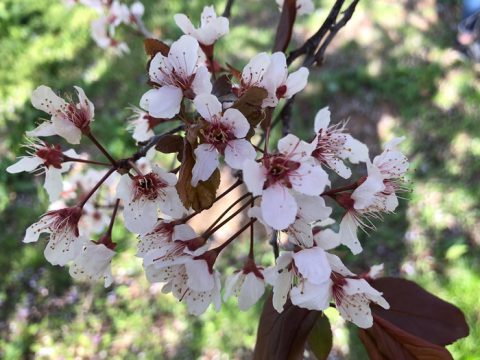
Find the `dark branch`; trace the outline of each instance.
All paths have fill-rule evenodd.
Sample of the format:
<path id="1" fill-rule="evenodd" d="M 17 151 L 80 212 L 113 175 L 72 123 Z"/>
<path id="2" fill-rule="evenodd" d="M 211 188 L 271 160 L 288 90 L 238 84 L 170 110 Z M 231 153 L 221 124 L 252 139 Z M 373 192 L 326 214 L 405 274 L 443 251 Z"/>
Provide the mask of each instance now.
<path id="1" fill-rule="evenodd" d="M 142 144 L 142 147 L 134 154 L 129 159 L 129 160 L 136 161 L 141 158 L 144 157 L 151 148 L 157 145 L 158 142 L 163 138 L 168 135 L 171 135 L 180 131 L 184 129 L 184 125 L 181 125 L 164 133 L 156 135 L 150 138 L 149 140 Z"/>
<path id="2" fill-rule="evenodd" d="M 227 0 L 224 11 L 222 15 L 224 17 L 229 18 L 231 14 L 231 9 L 233 5 L 234 1 L 235 0 Z"/>

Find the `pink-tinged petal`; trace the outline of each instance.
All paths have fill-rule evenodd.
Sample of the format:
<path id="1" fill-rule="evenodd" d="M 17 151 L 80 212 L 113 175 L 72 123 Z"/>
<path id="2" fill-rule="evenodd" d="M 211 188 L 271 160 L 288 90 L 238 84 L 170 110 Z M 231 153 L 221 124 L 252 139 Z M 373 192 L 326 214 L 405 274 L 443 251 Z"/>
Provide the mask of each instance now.
<path id="1" fill-rule="evenodd" d="M 289 75 L 287 79 L 285 85 L 286 83 L 287 90 L 284 96 L 287 99 L 291 98 L 294 95 L 301 91 L 306 87 L 308 80 L 309 72 L 307 68 L 303 67 L 294 72 Z"/>
<path id="2" fill-rule="evenodd" d="M 308 223 L 321 220 L 325 220 L 330 216 L 332 212 L 332 208 L 326 206 L 325 201 L 322 197 L 318 196 L 310 196 L 295 192 L 294 195 L 298 207 L 298 211 L 297 216 L 298 216 Z"/>
<path id="3" fill-rule="evenodd" d="M 167 58 L 158 52 L 153 58 L 150 63 L 149 70 L 149 74 L 150 80 L 160 85 L 166 85 L 170 83 L 169 78 L 172 72 L 172 66 Z"/>
<path id="4" fill-rule="evenodd" d="M 278 142 L 278 148 L 280 152 L 288 156 L 291 160 L 298 161 L 310 156 L 315 149 L 316 143 L 308 143 L 300 139 L 296 136 L 292 134 L 289 134 L 282 138 Z"/>
<path id="5" fill-rule="evenodd" d="M 80 253 L 82 249 L 83 240 L 77 237 L 70 231 L 58 234 L 54 232 L 50 235 L 50 239 L 46 246 L 44 250 L 44 255 L 47 261 L 54 265 L 64 266 L 69 262 L 77 257 Z"/>
<path id="6" fill-rule="evenodd" d="M 191 182 L 192 186 L 197 186 L 199 181 L 206 181 L 218 167 L 219 163 L 218 158 L 218 151 L 212 146 L 208 144 L 200 144 L 194 151 L 196 159 L 195 165 L 192 170 L 192 180 Z"/>
<path id="7" fill-rule="evenodd" d="M 216 40 L 227 34 L 229 31 L 229 20 L 224 17 L 218 17 L 199 29 L 195 32 L 195 36 L 200 43 L 206 45 L 210 45 L 214 44 Z"/>
<path id="8" fill-rule="evenodd" d="M 195 260 L 185 264 L 186 271 L 188 276 L 187 284 L 189 288 L 195 291 L 209 291 L 213 289 L 214 285 L 214 279 L 213 274 L 210 273 L 207 262 L 204 260 Z"/>
<path id="9" fill-rule="evenodd" d="M 79 103 L 80 106 L 89 109 L 90 119 L 93 120 L 94 114 L 94 105 L 87 97 L 84 91 L 81 87 L 75 86 L 74 87 L 77 92 L 78 99 Z"/>
<path id="10" fill-rule="evenodd" d="M 175 14 L 174 16 L 174 20 L 177 26 L 181 29 L 184 34 L 191 35 L 195 32 L 195 28 L 189 18 L 184 14 Z"/>
<path id="11" fill-rule="evenodd" d="M 256 156 L 256 152 L 251 143 L 244 139 L 238 139 L 229 141 L 227 146 L 225 150 L 225 161 L 231 168 L 236 169 L 241 169 L 246 159 L 254 160 Z"/>
<path id="12" fill-rule="evenodd" d="M 54 202 L 59 198 L 61 193 L 63 189 L 61 170 L 53 167 L 48 167 L 45 172 L 45 178 L 44 187 L 48 193 L 50 202 Z"/>
<path id="13" fill-rule="evenodd" d="M 347 212 L 343 217 L 340 224 L 339 233 L 341 244 L 345 245 L 351 250 L 354 255 L 359 254 L 363 250 L 359 240 L 357 236 L 358 222 L 354 216 L 351 212 Z"/>
<path id="14" fill-rule="evenodd" d="M 186 224 L 179 224 L 174 227 L 172 238 L 173 241 L 179 240 L 184 241 L 193 239 L 197 237 L 196 233 L 190 225 Z"/>
<path id="15" fill-rule="evenodd" d="M 33 91 L 31 98 L 32 105 L 36 108 L 45 112 L 53 116 L 59 109 L 66 107 L 66 102 L 61 98 L 55 94 L 51 88 L 43 85 L 41 85 Z"/>
<path id="16" fill-rule="evenodd" d="M 243 114 L 237 109 L 229 108 L 225 112 L 221 119 L 222 123 L 230 127 L 234 134 L 236 138 L 242 138 L 246 136 L 250 128 L 250 124 Z"/>
<path id="17" fill-rule="evenodd" d="M 40 234 L 45 233 L 51 233 L 50 229 L 48 227 L 49 221 L 50 223 L 50 218 L 46 216 L 44 216 L 35 223 L 31 225 L 26 229 L 26 233 L 23 240 L 24 243 L 29 243 L 38 241 Z"/>
<path id="18" fill-rule="evenodd" d="M 263 52 L 258 54 L 253 58 L 250 61 L 243 70 L 242 75 L 242 81 L 249 86 L 258 86 L 262 82 L 264 74 L 270 63 L 270 58 L 268 54 Z"/>
<path id="19" fill-rule="evenodd" d="M 331 114 L 328 107 L 325 107 L 318 111 L 315 117 L 314 123 L 314 127 L 315 133 L 317 133 L 321 130 L 325 131 L 327 129 L 330 122 L 330 116 Z"/>
<path id="20" fill-rule="evenodd" d="M 257 163 L 256 161 L 247 159 L 243 164 L 243 178 L 246 185 L 249 191 L 255 196 L 261 195 L 266 178 L 264 169 L 261 164 Z"/>
<path id="21" fill-rule="evenodd" d="M 343 178 L 346 179 L 350 178 L 352 173 L 351 171 L 339 157 L 329 157 L 325 159 L 325 160 L 329 168 L 330 167 L 336 173 Z"/>
<path id="22" fill-rule="evenodd" d="M 327 258 L 324 250 L 319 247 L 312 247 L 314 248 L 304 249 L 294 254 L 293 256 L 295 264 L 301 274 L 303 278 L 314 284 L 320 284 L 330 279 L 331 269 L 330 265 Z"/>
<path id="23" fill-rule="evenodd" d="M 167 187 L 163 189 L 163 196 L 159 197 L 158 201 L 158 205 L 163 214 L 167 215 L 175 219 L 182 217 L 186 211 L 180 199 L 177 191 L 175 187 Z"/>
<path id="24" fill-rule="evenodd" d="M 265 284 L 263 280 L 257 277 L 254 273 L 251 272 L 246 275 L 238 297 L 238 305 L 240 310 L 245 311 L 254 305 L 260 298 L 263 294 L 265 290 Z"/>
<path id="25" fill-rule="evenodd" d="M 27 136 L 32 137 L 44 137 L 56 135 L 55 129 L 53 125 L 52 121 L 45 121 L 36 127 L 34 130 L 28 131 L 26 133 Z"/>
<path id="26" fill-rule="evenodd" d="M 152 172 L 153 172 L 158 175 L 158 176 L 163 182 L 169 186 L 175 186 L 177 182 L 177 178 L 175 174 L 166 171 L 158 166 L 159 165 L 154 164 L 152 167 Z"/>
<path id="27" fill-rule="evenodd" d="M 198 53 L 199 45 L 197 40 L 191 36 L 187 35 L 182 35 L 180 39 L 176 41 L 172 44 L 168 55 L 168 59 L 178 73 L 183 77 L 188 77 L 194 73 L 195 71 L 198 59 Z"/>
<path id="28" fill-rule="evenodd" d="M 252 218 L 256 218 L 265 228 L 265 233 L 266 231 L 267 235 L 271 235 L 273 229 L 265 222 L 261 213 L 261 208 L 257 206 L 253 206 L 255 207 L 250 208 L 247 213 L 248 217 Z"/>
<path id="29" fill-rule="evenodd" d="M 367 179 L 359 186 L 355 189 L 351 195 L 351 197 L 354 201 L 354 208 L 358 210 L 367 208 L 373 204 L 375 200 L 375 194 L 382 192 L 385 188 L 384 179 L 378 168 L 371 164 L 367 162 L 368 174 Z"/>
<path id="30" fill-rule="evenodd" d="M 206 26 L 211 22 L 215 20 L 217 17 L 213 4 L 209 6 L 205 6 L 201 14 L 201 28 L 202 28 Z"/>
<path id="31" fill-rule="evenodd" d="M 104 280 L 104 286 L 106 287 L 110 286 L 113 280 L 111 269 L 111 261 L 115 254 L 115 252 L 102 244 L 97 244 L 91 241 L 86 241 L 83 246 L 82 250 L 78 256 L 74 260 L 72 265 L 69 270 L 70 275 L 75 279 L 92 282 L 93 281 Z"/>
<path id="32" fill-rule="evenodd" d="M 214 95 L 210 94 L 204 94 L 197 95 L 193 101 L 196 109 L 203 119 L 208 120 L 206 121 L 212 122 L 216 118 L 220 118 L 222 110 L 222 105 Z"/>
<path id="33" fill-rule="evenodd" d="M 361 142 L 357 140 L 348 134 L 341 134 L 346 140 L 345 145 L 344 143 L 344 148 L 340 151 L 339 156 L 344 159 L 348 159 L 351 163 L 356 164 L 360 162 L 365 162 L 369 161 L 369 151 L 367 146 Z"/>
<path id="34" fill-rule="evenodd" d="M 24 172 L 23 171 L 29 172 L 34 170 L 43 163 L 42 159 L 36 156 L 31 157 L 27 156 L 28 157 L 23 157 L 18 161 L 7 168 L 6 171 L 13 174 L 14 173 Z"/>
<path id="35" fill-rule="evenodd" d="M 385 207 L 386 211 L 391 212 L 395 211 L 398 205 L 399 204 L 398 199 L 395 193 L 391 193 L 393 194 L 386 195 L 385 198 Z"/>
<path id="36" fill-rule="evenodd" d="M 326 253 L 327 258 L 331 268 L 333 272 L 339 273 L 343 276 L 355 276 L 355 274 L 348 269 L 343 263 L 340 258 L 336 255 L 328 253 Z"/>
<path id="37" fill-rule="evenodd" d="M 311 225 L 307 223 L 302 219 L 297 219 L 294 223 L 289 226 L 287 231 L 288 235 L 288 241 L 292 244 L 298 245 L 304 248 L 309 248 L 313 246 L 313 238 L 312 229 Z"/>
<path id="38" fill-rule="evenodd" d="M 132 190 L 133 192 L 133 185 L 132 181 L 128 175 L 129 174 L 126 174 L 122 175 L 116 189 L 116 197 L 122 200 L 127 203 L 132 199 L 133 195 Z"/>
<path id="39" fill-rule="evenodd" d="M 154 228 L 158 218 L 157 207 L 157 203 L 144 198 L 141 198 L 136 200 L 125 201 L 123 214 L 126 228 L 130 231 L 139 234 L 144 234 L 150 232 Z"/>
<path id="40" fill-rule="evenodd" d="M 295 174 L 290 176 L 290 180 L 294 189 L 300 193 L 308 195 L 317 196 L 321 194 L 324 190 L 327 185 L 331 185 L 327 173 L 318 165 L 313 162 L 305 162 L 300 164 L 300 167 L 296 170 Z"/>
<path id="41" fill-rule="evenodd" d="M 318 232 L 314 235 L 314 240 L 316 244 L 316 245 L 325 250 L 329 250 L 335 248 L 340 245 L 340 238 L 339 234 L 330 229 L 325 229 Z"/>
<path id="42" fill-rule="evenodd" d="M 320 284 L 314 284 L 308 281 L 306 281 L 299 285 L 292 288 L 290 292 L 290 297 L 293 304 L 302 308 L 319 311 L 323 311 L 329 307 L 330 295 L 330 286 L 331 280 L 327 280 Z"/>
<path id="43" fill-rule="evenodd" d="M 140 106 L 145 110 L 149 112 L 151 116 L 159 118 L 173 118 L 180 110 L 180 106 L 183 96 L 182 90 L 173 86 L 164 86 L 157 89 L 152 89 L 146 92 L 142 97 L 140 101 Z"/>
<path id="44" fill-rule="evenodd" d="M 62 137 L 70 143 L 73 144 L 79 144 L 81 137 L 82 133 L 80 129 L 75 126 L 71 121 L 61 116 L 52 116 L 52 123 L 56 133 L 57 134 Z"/>
<path id="45" fill-rule="evenodd" d="M 193 81 L 191 86 L 193 91 L 196 95 L 203 94 L 210 94 L 212 91 L 211 74 L 205 66 L 200 66 L 197 70 Z"/>
<path id="46" fill-rule="evenodd" d="M 283 52 L 276 52 L 271 55 L 270 59 L 270 63 L 264 75 L 263 80 L 263 84 L 268 91 L 274 94 L 276 93 L 277 88 L 284 84 L 287 78 L 288 72 L 285 55 Z"/>
<path id="47" fill-rule="evenodd" d="M 290 289 L 292 284 L 293 276 L 292 272 L 285 269 L 276 277 L 275 283 L 273 285 L 273 293 L 272 302 L 273 306 L 277 312 L 281 313 L 287 300 Z"/>
<path id="48" fill-rule="evenodd" d="M 297 205 L 294 198 L 284 186 L 274 185 L 264 190 L 262 196 L 261 208 L 262 210 L 262 215 L 267 224 L 277 230 L 282 230 L 286 228 L 295 221 L 297 210 Z"/>
<path id="49" fill-rule="evenodd" d="M 244 280 L 245 275 L 242 271 L 238 271 L 233 274 L 227 277 L 224 289 L 225 289 L 223 298 L 225 302 L 226 301 L 233 295 L 235 295 L 238 291 Z"/>

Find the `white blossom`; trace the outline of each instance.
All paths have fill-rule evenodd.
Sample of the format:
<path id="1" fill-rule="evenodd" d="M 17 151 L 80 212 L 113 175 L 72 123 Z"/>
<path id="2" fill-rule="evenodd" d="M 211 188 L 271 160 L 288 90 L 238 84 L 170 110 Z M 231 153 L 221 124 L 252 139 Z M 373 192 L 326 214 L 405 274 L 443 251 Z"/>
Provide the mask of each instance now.
<path id="1" fill-rule="evenodd" d="M 259 268 L 253 263 L 251 267 L 247 266 L 231 275 L 226 279 L 224 298 L 225 301 L 234 294 L 238 299 L 238 305 L 240 310 L 245 311 L 254 305 L 261 297 L 264 293 L 265 289 L 265 283 L 263 273 L 263 268 Z"/>

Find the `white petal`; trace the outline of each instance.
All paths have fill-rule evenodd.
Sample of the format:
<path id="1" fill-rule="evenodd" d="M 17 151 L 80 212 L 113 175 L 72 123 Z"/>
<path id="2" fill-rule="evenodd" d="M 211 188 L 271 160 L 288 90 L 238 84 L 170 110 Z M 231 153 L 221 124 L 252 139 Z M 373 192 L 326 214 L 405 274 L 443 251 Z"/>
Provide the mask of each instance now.
<path id="1" fill-rule="evenodd" d="M 273 287 L 273 295 L 272 299 L 273 307 L 280 313 L 283 311 L 284 305 L 287 300 L 288 296 L 292 283 L 293 275 L 291 271 L 283 270 L 278 276 Z"/>
<path id="2" fill-rule="evenodd" d="M 180 199 L 177 191 L 175 187 L 167 187 L 162 190 L 163 192 L 163 196 L 159 197 L 158 204 L 161 211 L 165 214 L 175 219 L 181 218 L 186 211 Z"/>
<path id="3" fill-rule="evenodd" d="M 292 288 L 290 292 L 290 296 L 292 303 L 297 306 L 311 310 L 322 311 L 329 307 L 330 293 L 330 280 L 327 280 L 320 284 L 314 284 L 308 281 L 306 281 Z"/>
<path id="4" fill-rule="evenodd" d="M 56 133 L 57 134 L 65 139 L 72 144 L 79 144 L 81 137 L 82 133 L 80 129 L 75 126 L 71 121 L 63 117 L 57 116 L 52 116 L 52 123 Z"/>
<path id="5" fill-rule="evenodd" d="M 186 15 L 182 14 L 175 14 L 174 16 L 174 20 L 177 26 L 181 29 L 184 34 L 191 35 L 195 30 L 194 26 L 190 20 Z"/>
<path id="6" fill-rule="evenodd" d="M 278 150 L 282 153 L 288 156 L 295 161 L 299 161 L 308 156 L 310 156 L 315 149 L 316 143 L 308 143 L 300 139 L 296 136 L 292 134 L 289 134 L 284 137 L 278 141 Z"/>
<path id="7" fill-rule="evenodd" d="M 246 136 L 250 128 L 250 124 L 243 114 L 237 109 L 229 108 L 225 112 L 222 118 L 221 117 L 221 122 L 230 127 L 232 130 L 236 138 L 242 138 Z"/>
<path id="8" fill-rule="evenodd" d="M 157 222 L 158 217 L 157 208 L 157 203 L 144 198 L 140 198 L 136 200 L 125 201 L 124 205 L 124 209 L 123 213 L 126 227 L 129 231 L 139 234 L 144 234 L 152 230 Z"/>
<path id="9" fill-rule="evenodd" d="M 72 233 L 74 232 L 68 231 L 60 234 L 55 232 L 50 235 L 50 239 L 45 248 L 44 253 L 45 258 L 53 265 L 63 266 L 72 260 L 81 252 L 82 248 L 83 241 Z"/>
<path id="10" fill-rule="evenodd" d="M 51 221 L 50 217 L 46 216 L 44 216 L 35 223 L 31 225 L 26 229 L 26 233 L 23 240 L 24 243 L 29 243 L 38 241 L 40 234 L 45 233 L 49 233 L 51 232 L 49 228 L 48 229 L 48 225 Z"/>
<path id="11" fill-rule="evenodd" d="M 187 283 L 188 287 L 195 291 L 209 291 L 213 289 L 214 285 L 214 277 L 209 271 L 207 263 L 205 260 L 195 260 L 185 264 L 186 269 L 188 277 Z"/>
<path id="12" fill-rule="evenodd" d="M 261 195 L 266 178 L 265 172 L 263 166 L 255 161 L 247 159 L 243 164 L 243 179 L 249 191 L 255 196 Z"/>
<path id="13" fill-rule="evenodd" d="M 256 156 L 256 152 L 254 148 L 251 143 L 244 139 L 237 139 L 235 140 L 229 141 L 227 146 L 225 150 L 225 161 L 231 168 L 236 169 L 241 169 L 246 159 L 254 160 Z"/>
<path id="14" fill-rule="evenodd" d="M 326 206 L 325 201 L 322 197 L 318 196 L 310 196 L 295 192 L 294 195 L 298 207 L 298 211 L 297 215 L 303 219 L 308 223 L 321 220 L 325 220 L 331 215 L 332 211 L 331 207 Z"/>
<path id="15" fill-rule="evenodd" d="M 354 201 L 354 208 L 358 210 L 359 209 L 365 209 L 372 205 L 375 199 L 375 194 L 379 193 L 385 189 L 384 180 L 382 175 L 377 167 L 367 162 L 368 174 L 367 179 L 359 186 L 355 189 L 351 195 L 351 197 Z"/>
<path id="16" fill-rule="evenodd" d="M 41 85 L 32 92 L 31 101 L 34 107 L 47 113 L 53 115 L 61 108 L 67 106 L 64 100 L 55 94 L 51 88 L 43 85 Z"/>
<path id="17" fill-rule="evenodd" d="M 198 53 L 199 45 L 197 40 L 191 36 L 187 35 L 182 35 L 180 39 L 176 41 L 172 44 L 168 55 L 168 59 L 178 73 L 183 77 L 188 77 L 194 73 L 195 69 L 198 59 Z"/>
<path id="18" fill-rule="evenodd" d="M 367 146 L 361 142 L 357 140 L 348 134 L 342 134 L 346 139 L 344 146 L 342 150 L 339 155 L 340 156 L 345 159 L 348 159 L 351 163 L 356 164 L 360 162 L 365 162 L 369 161 L 369 151 Z"/>
<path id="19" fill-rule="evenodd" d="M 314 284 L 320 284 L 326 281 L 330 278 L 331 270 L 325 251 L 319 247 L 315 247 L 308 249 L 304 249 L 294 254 L 293 256 L 295 264 L 302 276 L 310 282 Z"/>
<path id="20" fill-rule="evenodd" d="M 173 68 L 171 64 L 168 59 L 159 52 L 153 57 L 153 58 L 149 66 L 149 74 L 150 80 L 160 85 L 169 85 L 170 81 L 169 77 L 172 72 Z"/>
<path id="21" fill-rule="evenodd" d="M 348 211 L 343 217 L 340 224 L 339 234 L 341 243 L 346 246 L 351 250 L 354 255 L 359 254 L 363 250 L 359 240 L 358 241 L 357 233 L 358 223 L 354 216 Z"/>
<path id="22" fill-rule="evenodd" d="M 398 205 L 399 204 L 398 199 L 395 193 L 391 193 L 393 194 L 386 195 L 385 198 L 385 210 L 389 212 L 394 212 Z"/>
<path id="23" fill-rule="evenodd" d="M 154 164 L 152 167 L 152 172 L 153 172 L 158 175 L 161 180 L 169 186 L 175 186 L 177 182 L 177 178 L 175 174 L 166 171 L 158 166 L 159 165 Z"/>
<path id="24" fill-rule="evenodd" d="M 45 174 L 45 180 L 44 187 L 48 193 L 50 202 L 56 201 L 59 197 L 63 189 L 61 170 L 53 167 L 47 167 Z"/>
<path id="25" fill-rule="evenodd" d="M 179 224 L 174 227 L 172 238 L 173 241 L 180 240 L 184 241 L 193 239 L 197 237 L 196 233 L 190 225 L 186 224 Z"/>
<path id="26" fill-rule="evenodd" d="M 266 88 L 274 94 L 276 93 L 277 88 L 284 84 L 287 78 L 288 73 L 285 55 L 283 52 L 274 52 L 271 56 L 269 65 L 264 75 L 263 82 Z"/>
<path id="27" fill-rule="evenodd" d="M 215 11 L 213 5 L 209 6 L 205 6 L 201 14 L 201 26 L 202 28 L 209 24 L 209 23 L 217 18 L 216 12 Z"/>
<path id="28" fill-rule="evenodd" d="M 122 199 L 124 202 L 129 203 L 133 196 L 132 191 L 133 184 L 128 174 L 123 174 L 125 175 L 122 175 L 116 189 L 116 197 Z"/>
<path id="29" fill-rule="evenodd" d="M 261 208 L 257 206 L 253 206 L 255 207 L 250 208 L 247 213 L 248 217 L 252 218 L 256 218 L 265 228 L 265 233 L 266 231 L 267 235 L 271 235 L 273 229 L 265 222 L 261 213 Z"/>
<path id="30" fill-rule="evenodd" d="M 14 164 L 10 166 L 6 169 L 7 172 L 12 173 L 17 173 L 25 171 L 29 172 L 35 170 L 39 165 L 43 164 L 43 160 L 40 158 L 36 156 L 26 156 L 28 157 L 23 157 L 18 161 Z"/>
<path id="31" fill-rule="evenodd" d="M 335 156 L 331 157 L 329 157 L 325 159 L 326 162 L 328 166 L 340 176 L 345 179 L 351 178 L 350 177 L 352 173 L 351 171 L 339 157 Z"/>
<path id="32" fill-rule="evenodd" d="M 350 271 L 343 263 L 340 258 L 336 255 L 328 253 L 326 253 L 327 258 L 331 268 L 333 272 L 339 273 L 343 276 L 355 276 L 355 274 Z"/>
<path id="33" fill-rule="evenodd" d="M 289 75 L 286 81 L 287 90 L 284 97 L 287 99 L 291 98 L 292 96 L 301 91 L 306 87 L 308 79 L 309 72 L 307 68 L 303 67 L 294 72 Z"/>
<path id="34" fill-rule="evenodd" d="M 245 275 L 242 271 L 238 271 L 227 277 L 225 284 L 225 290 L 223 299 L 226 301 L 233 295 L 237 292 L 239 287 L 243 282 Z"/>
<path id="35" fill-rule="evenodd" d="M 255 304 L 260 298 L 263 294 L 265 290 L 265 284 L 263 280 L 259 278 L 252 272 L 249 272 L 246 276 L 242 286 L 240 292 L 238 299 L 238 305 L 240 310 L 245 311 Z"/>
<path id="36" fill-rule="evenodd" d="M 218 157 L 218 153 L 216 149 L 212 146 L 208 144 L 200 144 L 194 151 L 196 157 L 196 161 L 194 166 L 192 170 L 192 180 L 191 182 L 192 186 L 196 186 L 200 180 L 204 181 L 208 179 L 219 165 Z"/>
<path id="37" fill-rule="evenodd" d="M 314 236 L 314 240 L 317 245 L 318 246 L 325 250 L 329 250 L 334 248 L 340 245 L 340 237 L 338 233 L 336 233 L 330 229 L 323 229 L 315 234 Z"/>
<path id="38" fill-rule="evenodd" d="M 195 77 L 192 83 L 191 87 L 193 91 L 196 95 L 203 94 L 210 94 L 212 91 L 211 75 L 207 68 L 204 66 L 200 66 L 197 70 L 195 74 Z"/>
<path id="39" fill-rule="evenodd" d="M 115 252 L 102 244 L 96 244 L 91 241 L 86 241 L 81 252 L 74 260 L 72 265 L 69 270 L 70 275 L 74 278 L 81 280 L 92 281 L 96 281 L 102 279 L 104 280 L 104 286 L 107 287 L 111 285 L 113 279 L 112 278 L 110 264 Z"/>
<path id="40" fill-rule="evenodd" d="M 269 55 L 263 52 L 263 53 L 258 54 L 253 58 L 250 61 L 243 70 L 242 75 L 242 79 L 244 83 L 250 86 L 254 86 L 259 85 L 263 78 L 263 76 L 270 63 L 270 59 Z"/>
<path id="41" fill-rule="evenodd" d="M 267 224 L 278 231 L 286 228 L 295 221 L 295 217 L 297 212 L 297 205 L 293 197 L 285 187 L 277 185 L 274 185 L 264 190 L 262 196 L 261 208 L 262 210 L 262 215 Z"/>
<path id="42" fill-rule="evenodd" d="M 313 238 L 312 229 L 311 225 L 307 223 L 302 219 L 296 219 L 294 223 L 289 226 L 287 230 L 288 236 L 288 241 L 293 244 L 299 245 L 303 248 L 309 248 L 313 246 Z"/>
<path id="43" fill-rule="evenodd" d="M 327 129 L 330 122 L 330 112 L 328 107 L 325 107 L 318 111 L 315 117 L 314 123 L 314 127 L 315 133 L 317 133 L 321 130 L 325 130 Z"/>
<path id="44" fill-rule="evenodd" d="M 211 122 L 215 118 L 220 118 L 222 110 L 222 105 L 214 95 L 210 94 L 201 94 L 197 95 L 193 101 L 196 108 L 198 112 L 202 117 L 204 119 Z"/>
<path id="45" fill-rule="evenodd" d="M 93 119 L 94 115 L 94 105 L 87 97 L 83 89 L 77 86 L 73 86 L 77 92 L 78 99 L 79 101 L 79 105 L 83 108 L 87 108 L 89 111 L 90 119 Z"/>
<path id="46" fill-rule="evenodd" d="M 157 89 L 152 89 L 146 92 L 142 97 L 140 101 L 140 106 L 145 110 L 149 112 L 151 116 L 159 118 L 173 118 L 180 110 L 180 106 L 183 96 L 182 90 L 173 86 L 164 86 Z"/>
<path id="47" fill-rule="evenodd" d="M 26 135 L 30 137 L 44 137 L 56 135 L 55 129 L 52 122 L 50 121 L 44 121 L 33 130 L 29 131 L 26 132 Z"/>
<path id="48" fill-rule="evenodd" d="M 321 167 L 313 162 L 305 162 L 300 165 L 300 167 L 296 170 L 295 175 L 290 176 L 290 180 L 294 189 L 299 192 L 308 195 L 317 196 L 321 194 L 324 190 L 327 185 L 331 185 L 328 176 L 328 175 Z"/>

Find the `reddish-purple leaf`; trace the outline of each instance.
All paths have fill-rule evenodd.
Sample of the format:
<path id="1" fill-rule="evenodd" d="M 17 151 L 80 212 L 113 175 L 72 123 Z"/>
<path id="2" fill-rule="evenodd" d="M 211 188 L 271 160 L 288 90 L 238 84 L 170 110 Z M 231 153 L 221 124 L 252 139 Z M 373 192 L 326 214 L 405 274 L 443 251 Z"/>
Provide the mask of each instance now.
<path id="1" fill-rule="evenodd" d="M 170 47 L 161 41 L 156 39 L 149 38 L 144 40 L 144 46 L 146 54 L 150 56 L 151 58 L 153 57 L 159 52 L 164 56 L 168 56 L 168 53 L 170 49 Z"/>
<path id="2" fill-rule="evenodd" d="M 253 359 L 258 360 L 287 360 L 301 359 L 304 351 L 306 340 L 320 313 L 297 307 L 288 302 L 286 303 L 283 313 L 278 313 L 273 307 L 271 294 L 265 302 L 259 325 Z"/>
<path id="3" fill-rule="evenodd" d="M 430 343 L 443 346 L 453 343 L 455 341 L 468 335 L 469 331 L 464 315 L 460 309 L 428 292 L 415 283 L 405 279 L 387 277 L 377 279 L 372 281 L 372 286 L 383 293 L 383 295 L 390 305 L 390 309 L 386 310 L 378 306 L 372 306 L 373 313 L 408 333 L 421 338 Z"/>
<path id="4" fill-rule="evenodd" d="M 326 360 L 328 356 L 331 351 L 333 343 L 333 338 L 330 323 L 328 319 L 325 315 L 319 315 L 308 337 L 308 346 L 310 350 L 315 356 L 317 360 Z"/>
<path id="5" fill-rule="evenodd" d="M 277 29 L 274 45 L 272 52 L 276 52 L 278 51 L 285 52 L 289 44 L 292 34 L 294 24 L 296 17 L 297 10 L 296 5 L 296 0 L 285 0 L 283 4 L 282 10 L 280 18 Z"/>
<path id="6" fill-rule="evenodd" d="M 183 152 L 184 141 L 182 136 L 174 134 L 169 134 L 164 136 L 157 142 L 156 147 L 155 147 L 157 151 L 167 154 L 170 153 L 174 153 Z"/>

